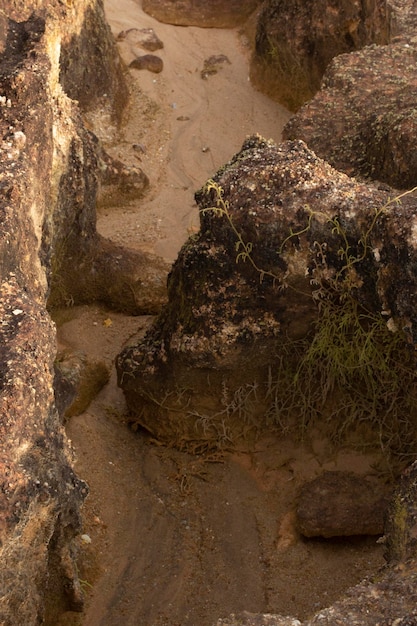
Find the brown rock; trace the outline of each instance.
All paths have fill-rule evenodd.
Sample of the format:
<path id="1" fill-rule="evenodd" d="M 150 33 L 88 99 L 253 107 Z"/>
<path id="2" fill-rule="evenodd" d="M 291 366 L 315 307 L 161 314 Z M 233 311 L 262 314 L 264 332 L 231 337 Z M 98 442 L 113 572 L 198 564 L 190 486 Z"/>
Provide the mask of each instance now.
<path id="1" fill-rule="evenodd" d="M 172 2 L 172 0 L 143 0 L 142 6 L 143 10 L 153 17 L 162 22 L 178 25 L 221 28 L 232 28 L 239 24 L 244 22 L 260 3 L 259 0 L 230 0 L 227 2 L 220 0 L 181 0 L 178 2 Z"/>
<path id="2" fill-rule="evenodd" d="M 64 350 L 57 355 L 54 365 L 55 376 L 54 377 L 54 384 L 55 402 L 59 413 L 64 421 L 73 416 L 78 415 L 85 411 L 99 392 L 108 382 L 110 375 L 109 369 L 103 361 L 87 358 L 86 354 L 74 354 L 67 350 Z"/>
<path id="3" fill-rule="evenodd" d="M 161 58 L 155 55 L 148 54 L 137 57 L 129 64 L 129 68 L 141 70 L 147 70 L 154 73 L 160 73 L 163 69 L 163 62 Z"/>
<path id="4" fill-rule="evenodd" d="M 133 46 L 139 46 L 151 52 L 153 52 L 164 47 L 163 43 L 152 28 L 144 28 L 140 29 L 132 28 L 124 31 L 121 31 L 117 37 L 117 41 L 125 41 Z"/>
<path id="5" fill-rule="evenodd" d="M 373 626 L 379 624 L 401 626 L 414 626 L 417 622 L 417 599 L 416 522 L 417 518 L 416 501 L 416 463 L 413 463 L 404 473 L 395 491 L 388 510 L 385 531 L 387 566 L 376 573 L 372 580 L 366 580 L 346 591 L 341 599 L 329 607 L 321 610 L 309 619 L 301 622 L 292 618 L 268 614 L 242 614 L 229 616 L 230 618 L 218 620 L 216 626 L 237 626 L 241 624 L 252 626 L 273 624 L 289 626 Z"/>
<path id="6" fill-rule="evenodd" d="M 417 94 L 417 81 L 415 67 L 417 56 L 417 48 L 413 45 L 399 43 L 386 46 L 373 46 L 357 52 L 337 57 L 329 67 L 323 79 L 321 91 L 288 122 L 283 132 L 284 138 L 290 139 L 299 138 L 304 140 L 315 153 L 338 169 L 350 175 L 375 179 L 385 182 L 397 188 L 410 188 L 417 185 L 417 158 L 413 147 L 416 141 L 417 120 L 415 106 Z"/>
<path id="7" fill-rule="evenodd" d="M 307 1 L 301 0 L 270 0 L 264 4 L 257 25 L 255 49 L 251 64 L 251 80 L 257 87 L 276 98 L 291 110 L 296 110 L 318 90 L 322 76 L 331 59 L 340 54 L 359 49 L 371 43 L 383 44 L 388 42 L 390 23 L 386 0 L 371 0 L 364 3 L 362 0 L 331 0 Z"/>
<path id="8" fill-rule="evenodd" d="M 312 481 L 305 484 L 300 493 L 296 513 L 297 526 L 300 533 L 307 537 L 331 537 L 361 535 L 378 535 L 383 534 L 384 524 L 384 517 L 388 501 L 388 491 L 384 486 L 365 478 L 349 472 L 333 471 L 327 471 Z"/>
<path id="9" fill-rule="evenodd" d="M 362 184 L 331 168 L 299 141 L 277 144 L 252 136 L 206 188 L 195 195 L 200 209 L 201 231 L 184 245 L 168 279 L 168 303 L 141 345 L 128 348 L 117 359 L 118 376 L 132 414 L 132 422 L 143 427 L 162 440 L 181 446 L 198 441 L 203 445 L 226 446 L 247 427 L 263 429 L 267 423 L 282 423 L 288 407 L 302 422 L 327 417 L 329 424 L 335 424 L 337 438 L 363 418 L 371 429 L 382 421 L 393 429 L 385 434 L 391 446 L 395 440 L 400 447 L 413 439 L 400 435 L 403 412 L 400 397 L 407 397 L 408 385 L 414 384 L 414 366 L 399 375 L 405 387 L 391 407 L 396 407 L 388 419 L 384 394 L 369 395 L 369 404 L 364 408 L 361 388 L 373 389 L 378 378 L 386 391 L 385 371 L 395 367 L 395 360 L 381 347 L 398 338 L 404 364 L 411 356 L 408 343 L 417 339 L 417 319 L 412 297 L 417 282 L 413 225 L 417 208 L 412 195 L 394 203 L 394 190 Z M 370 347 L 364 327 L 359 322 L 357 305 L 372 313 L 377 340 L 369 360 L 363 358 L 361 345 Z M 304 343 L 317 319 L 323 319 L 323 326 L 314 326 L 317 339 L 311 345 L 313 352 Z M 317 317 L 329 296 L 328 317 Z M 404 274 L 405 262 L 408 280 L 402 282 L 393 277 Z M 407 328 L 407 335 L 395 334 L 399 328 Z M 342 372 L 348 354 L 352 362 Z M 331 309 L 333 299 L 341 306 Z M 374 209 L 380 207 L 381 220 Z"/>
<path id="10" fill-rule="evenodd" d="M 81 532 L 80 509 L 88 490 L 72 469 L 73 459 L 58 414 L 54 394 L 55 327 L 46 310 L 46 303 L 62 298 L 70 304 L 74 285 L 76 298 L 109 296 L 117 303 L 124 282 L 130 305 L 137 309 L 143 283 L 148 294 L 154 291 L 155 269 L 164 265 L 160 260 L 144 270 L 136 253 L 127 253 L 99 237 L 96 231 L 95 210 L 100 172 L 101 149 L 96 137 L 85 128 L 77 103 L 66 95 L 79 100 L 84 114 L 103 104 L 104 93 L 109 94 L 108 110 L 115 125 L 120 118 L 127 94 L 113 39 L 105 22 L 102 3 L 79 2 L 76 7 L 53 0 L 37 14 L 34 9 L 43 2 L 28 3 L 15 0 L 8 6 L 3 3 L 0 21 L 0 170 L 0 244 L 1 266 L 0 297 L 0 482 L 0 623 L 6 626 L 34 626 L 41 623 L 56 624 L 60 613 L 69 610 L 82 611 L 83 597 L 77 569 L 78 547 L 77 535 Z M 160 295 L 166 290 L 161 272 Z M 6 17 L 9 11 L 18 21 Z"/>
<path id="11" fill-rule="evenodd" d="M 68 35 L 63 37 L 59 61 L 60 82 L 66 94 L 71 98 L 77 101 L 82 111 L 86 112 L 102 108 L 109 112 L 111 117 L 117 125 L 121 123 L 123 113 L 128 101 L 129 95 L 126 80 L 127 71 L 117 51 L 109 26 L 106 21 L 102 2 L 98 2 L 94 5 L 85 7 L 81 27 L 78 31 L 74 24 L 74 30 L 68 29 Z"/>
<path id="12" fill-rule="evenodd" d="M 417 540 L 417 461 L 408 467 L 401 477 L 390 503 L 386 519 L 385 529 L 386 535 L 386 552 L 385 557 L 389 563 L 394 564 L 415 560 L 416 556 Z"/>

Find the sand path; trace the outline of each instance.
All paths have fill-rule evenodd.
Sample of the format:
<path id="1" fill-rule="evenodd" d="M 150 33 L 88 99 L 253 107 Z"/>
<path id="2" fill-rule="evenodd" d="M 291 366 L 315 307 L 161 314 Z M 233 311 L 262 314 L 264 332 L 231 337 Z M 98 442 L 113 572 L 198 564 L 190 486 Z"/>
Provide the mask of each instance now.
<path id="1" fill-rule="evenodd" d="M 84 615 L 65 614 L 59 626 L 211 626 L 217 618 L 241 610 L 273 612 L 304 617 L 337 598 L 341 592 L 382 563 L 381 549 L 373 539 L 337 542 L 301 541 L 294 528 L 293 513 L 298 486 L 326 468 L 368 471 L 371 461 L 347 451 L 332 456 L 323 440 L 308 449 L 272 437 L 257 443 L 252 449 L 218 457 L 194 457 L 150 443 L 144 435 L 131 433 L 124 424 L 125 404 L 113 378 L 85 413 L 71 419 L 66 428 L 77 458 L 76 470 L 91 486 L 84 510 L 85 532 L 92 541 L 81 545 L 81 576 L 88 600 Z M 248 53 L 243 36 L 234 31 L 173 27 L 155 22 L 132 0 L 106 0 L 106 12 L 114 33 L 131 28 L 152 27 L 165 45 L 160 54 L 165 64 L 161 75 L 135 71 L 131 74 L 133 101 L 123 134 L 109 149 L 125 161 L 142 166 L 152 182 L 150 191 L 141 202 L 99 211 L 98 229 L 118 243 L 157 253 L 172 262 L 189 233 L 198 228 L 198 216 L 193 197 L 194 192 L 239 149 L 245 137 L 255 132 L 278 141 L 288 112 L 252 89 L 248 79 Z M 130 318 L 93 307 L 76 307 L 62 314 L 59 332 L 60 341 L 112 365 L 119 350 L 134 332 L 144 333 L 152 318 Z M 225 54 L 231 62 L 205 81 L 200 75 L 204 60 L 214 54 Z M 125 41 L 120 48 L 126 61 L 133 59 L 133 53 Z M 101 135 L 105 141 L 108 130 L 104 124 Z M 134 144 L 141 144 L 145 152 L 134 150 Z"/>
<path id="2" fill-rule="evenodd" d="M 164 49 L 155 53 L 163 59 L 164 69 L 160 75 L 132 69 L 132 86 L 137 84 L 142 92 L 139 100 L 148 112 L 144 114 L 132 107 L 122 143 L 114 149 L 115 153 L 143 168 L 151 180 L 151 192 L 139 206 L 122 209 L 124 220 L 115 230 L 108 211 L 100 213 L 98 226 L 102 233 L 130 246 L 145 247 L 170 261 L 175 259 L 180 247 L 192 230 L 198 228 L 198 217 L 193 197 L 196 190 L 240 149 L 245 137 L 256 132 L 266 137 L 280 141 L 282 128 L 289 116 L 286 110 L 252 88 L 248 76 L 248 62 L 249 52 L 246 36 L 233 31 L 218 29 L 182 28 L 158 23 L 142 11 L 137 2 L 130 0 L 109 0 L 106 4 L 106 13 L 115 35 L 130 28 L 152 28 L 164 44 Z M 203 80 L 201 74 L 205 59 L 218 54 L 226 55 L 231 64 L 224 63 L 218 73 Z M 121 55 L 128 64 L 136 54 L 147 52 L 131 46 L 126 40 L 120 44 Z M 142 144 L 146 152 L 140 155 L 140 163 L 131 146 L 136 143 Z M 141 229 L 135 228 L 139 210 Z M 143 242 L 143 225 L 147 231 Z"/>

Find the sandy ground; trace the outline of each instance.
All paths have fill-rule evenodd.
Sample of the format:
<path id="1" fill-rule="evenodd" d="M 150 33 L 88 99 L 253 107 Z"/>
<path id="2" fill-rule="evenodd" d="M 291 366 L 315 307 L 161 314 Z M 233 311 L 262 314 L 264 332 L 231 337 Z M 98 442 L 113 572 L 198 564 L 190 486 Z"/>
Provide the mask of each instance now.
<path id="1" fill-rule="evenodd" d="M 113 372 L 111 380 L 85 413 L 69 420 L 67 431 L 75 452 L 77 473 L 90 484 L 90 494 L 84 507 L 84 531 L 92 543 L 81 543 L 80 573 L 87 600 L 84 614 L 67 613 L 59 626 L 211 626 L 217 618 L 242 610 L 291 614 L 302 619 L 335 600 L 346 589 L 382 564 L 382 549 L 373 538 L 338 541 L 302 540 L 294 529 L 294 507 L 300 485 L 327 469 L 347 469 L 371 474 L 373 459 L 346 450 L 335 453 L 323 439 L 304 447 L 274 436 L 223 456 L 195 457 L 151 443 L 143 434 L 131 433 L 124 423 L 125 405 Z M 185 238 L 199 226 L 193 193 L 239 149 L 245 137 L 255 132 L 278 140 L 289 113 L 252 89 L 248 79 L 247 38 L 238 32 L 175 27 L 156 23 L 132 0 L 107 0 L 105 9 L 114 34 L 129 28 L 152 27 L 166 46 L 160 53 L 165 68 L 159 75 L 131 70 L 133 101 L 123 135 L 108 149 L 127 162 L 142 166 L 152 182 L 150 191 L 140 203 L 99 211 L 98 230 L 116 242 L 154 252 L 173 262 Z M 59 342 L 113 365 L 115 356 L 133 335 L 143 334 L 153 319 L 149 317 L 130 318 L 95 307 L 77 307 L 58 314 Z M 204 60 L 214 54 L 225 54 L 231 62 L 205 81 L 200 75 Z M 125 42 L 120 45 L 122 54 L 128 63 L 135 55 Z M 101 136 L 111 142 L 115 138 L 103 122 Z"/>

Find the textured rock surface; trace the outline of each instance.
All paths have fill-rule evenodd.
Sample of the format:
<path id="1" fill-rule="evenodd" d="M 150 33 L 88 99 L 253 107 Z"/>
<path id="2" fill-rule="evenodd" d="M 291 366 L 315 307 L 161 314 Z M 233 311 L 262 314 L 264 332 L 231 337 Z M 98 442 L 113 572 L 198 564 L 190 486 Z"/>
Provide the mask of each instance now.
<path id="1" fill-rule="evenodd" d="M 81 530 L 80 509 L 88 489 L 73 473 L 71 452 L 65 437 L 54 396 L 55 327 L 46 310 L 46 303 L 63 298 L 85 300 L 85 294 L 100 298 L 115 289 L 107 301 L 118 302 L 122 284 L 129 295 L 125 302 L 128 309 L 138 311 L 144 303 L 134 286 L 144 281 L 151 309 L 164 289 L 159 260 L 145 275 L 140 269 L 142 257 L 115 247 L 98 236 L 95 229 L 95 204 L 100 181 L 104 190 L 115 163 L 107 160 L 103 168 L 103 151 L 93 133 L 85 129 L 77 104 L 67 96 L 59 80 L 60 74 L 71 97 L 78 97 L 73 89 L 77 88 L 86 96 L 82 103 L 86 111 L 103 105 L 101 89 L 108 89 L 108 115 L 116 122 L 120 120 L 127 93 L 104 15 L 102 3 L 86 1 L 77 5 L 49 2 L 47 13 L 42 2 L 3 4 L 0 19 L 0 187 L 0 314 L 2 322 L 0 329 L 0 479 L 0 622 L 6 626 L 55 624 L 61 610 L 82 610 L 83 597 L 76 564 L 79 547 L 78 536 Z M 91 45 L 98 46 L 94 62 L 97 78 L 105 74 L 109 81 L 88 92 L 84 78 L 92 88 L 92 75 L 81 71 L 82 64 L 92 59 Z M 134 172 L 119 179 L 125 188 L 136 184 Z"/>
<path id="2" fill-rule="evenodd" d="M 379 535 L 384 533 L 384 517 L 388 502 L 388 492 L 383 485 L 348 472 L 325 472 L 312 481 L 305 483 L 300 494 L 296 512 L 297 526 L 300 533 L 307 537 L 330 537 L 360 535 Z"/>
<path id="3" fill-rule="evenodd" d="M 415 461 L 403 474 L 391 502 L 387 517 L 386 526 L 386 557 L 388 562 L 396 564 L 409 561 L 415 561 L 416 557 L 417 537 L 417 464 Z"/>
<path id="4" fill-rule="evenodd" d="M 409 188 L 417 185 L 417 163 L 413 148 L 416 138 L 416 116 L 415 103 L 417 88 L 415 67 L 417 52 L 416 46 L 402 42 L 385 46 L 375 46 L 347 55 L 336 58 L 329 67 L 323 80 L 322 87 L 315 97 L 292 118 L 284 129 L 284 137 L 288 139 L 301 138 L 319 155 L 338 169 L 351 175 L 378 179 L 398 188 Z"/>
<path id="5" fill-rule="evenodd" d="M 326 71 L 320 90 L 311 101 L 301 108 L 285 127 L 283 135 L 286 139 L 302 139 L 321 157 L 338 169 L 354 176 L 376 179 L 402 189 L 413 187 L 417 184 L 416 165 L 413 147 L 415 140 L 415 112 L 416 82 L 415 66 L 417 51 L 415 37 L 416 9 L 412 0 L 389 2 L 391 30 L 390 43 L 385 46 L 369 46 L 357 52 L 335 58 Z"/>
<path id="6" fill-rule="evenodd" d="M 185 244 L 171 272 L 168 284 L 169 302 L 142 344 L 127 349 L 118 359 L 119 382 L 124 391 L 135 421 L 163 440 L 179 444 L 197 440 L 227 441 L 235 425 L 239 431 L 261 424 L 270 409 L 259 401 L 266 386 L 272 394 L 273 383 L 267 383 L 270 369 L 282 368 L 287 340 L 295 351 L 296 342 L 307 335 L 317 315 L 317 303 L 334 277 L 345 296 L 354 293 L 354 300 L 382 318 L 382 331 L 405 327 L 415 342 L 417 321 L 412 295 L 417 278 L 413 269 L 416 252 L 414 228 L 416 206 L 413 197 L 405 197 L 402 203 L 389 203 L 395 196 L 394 190 L 361 184 L 334 170 L 300 142 L 285 142 L 278 146 L 254 136 L 246 141 L 241 151 L 215 177 L 217 187 L 196 194 L 201 213 L 201 231 Z M 405 281 L 393 281 L 392 276 L 407 274 Z M 328 378 L 321 384 L 329 386 Z"/>
<path id="7" fill-rule="evenodd" d="M 145 11 L 160 21 L 176 25 L 191 26 L 225 28 L 229 28 L 234 27 L 245 20 L 256 8 L 260 4 L 259 0 L 229 0 L 227 3 L 222 0 L 182 0 L 174 2 L 171 0 L 143 0 L 142 6 Z"/>
<path id="8" fill-rule="evenodd" d="M 163 62 L 161 58 L 155 55 L 147 54 L 135 58 L 129 65 L 129 67 L 134 69 L 141 70 L 147 70 L 154 73 L 160 73 L 163 69 Z"/>
<path id="9" fill-rule="evenodd" d="M 129 95 L 126 80 L 126 69 L 123 65 L 115 47 L 110 29 L 106 21 L 102 1 L 86 3 L 85 11 L 71 11 L 78 22 L 82 18 L 82 23 L 77 30 L 73 27 L 61 43 L 61 49 L 59 62 L 60 82 L 66 94 L 72 99 L 77 101 L 83 112 L 102 110 L 102 115 L 106 113 L 118 124 L 122 121 L 123 113 L 127 104 Z"/>
<path id="10" fill-rule="evenodd" d="M 54 379 L 55 402 L 59 413 L 65 420 L 75 415 L 79 415 L 86 410 L 91 402 L 108 381 L 110 376 L 109 370 L 104 362 L 96 359 L 90 359 L 83 353 L 75 353 L 65 350 L 58 353 L 55 360 L 54 365 L 55 374 Z"/>
<path id="11" fill-rule="evenodd" d="M 0 622 L 6 626 L 41 624 L 44 617 L 52 617 L 54 612 L 48 610 L 48 600 L 54 598 L 53 611 L 78 610 L 82 607 L 82 596 L 75 563 L 78 548 L 74 538 L 81 529 L 79 510 L 87 491 L 71 470 L 72 460 L 54 403 L 53 388 L 53 364 L 55 344 L 55 329 L 43 306 L 11 274 L 3 278 L 0 289 L 1 336 L 0 443 L 0 526 L 1 556 L 0 579 L 1 583 Z"/>
<path id="12" fill-rule="evenodd" d="M 322 76 L 331 59 L 337 55 L 359 49 L 371 43 L 383 44 L 388 42 L 390 29 L 390 18 L 386 0 L 331 0 L 308 0 L 269 0 L 263 7 L 257 25 L 255 48 L 251 65 L 251 81 L 262 90 L 276 98 L 291 110 L 295 110 L 310 98 L 318 90 Z"/>

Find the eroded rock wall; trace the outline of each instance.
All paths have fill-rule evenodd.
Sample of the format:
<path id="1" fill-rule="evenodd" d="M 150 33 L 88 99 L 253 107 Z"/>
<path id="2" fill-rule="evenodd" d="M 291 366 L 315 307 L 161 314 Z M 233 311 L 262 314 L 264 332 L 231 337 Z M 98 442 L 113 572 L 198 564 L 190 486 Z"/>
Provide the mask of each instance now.
<path id="1" fill-rule="evenodd" d="M 53 109 L 50 104 L 48 81 L 53 63 L 44 45 L 46 24 L 42 17 L 34 16 L 23 24 L 2 17 L 3 53 L 0 61 L 1 123 L 2 132 L 1 163 L 1 304 L 1 466 L 2 493 L 1 510 L 1 622 L 8 625 L 41 623 L 45 616 L 47 595 L 54 594 L 57 607 L 79 608 L 82 601 L 74 560 L 76 549 L 74 538 L 80 530 L 80 506 L 87 492 L 85 487 L 73 473 L 71 456 L 54 403 L 53 384 L 53 362 L 55 355 L 55 329 L 45 309 L 48 285 L 41 253 L 43 223 L 50 207 L 53 164 Z"/>
<path id="2" fill-rule="evenodd" d="M 360 51 L 335 58 L 326 71 L 321 88 L 312 100 L 304 105 L 286 125 L 283 134 L 286 139 L 302 139 L 321 157 L 325 159 L 336 168 L 352 176 L 379 180 L 398 188 L 405 189 L 417 186 L 417 167 L 414 146 L 416 138 L 416 75 L 415 68 L 417 49 L 414 43 L 406 39 L 386 46 L 370 46 Z"/>
<path id="3" fill-rule="evenodd" d="M 269 0 L 264 5 L 257 23 L 255 47 L 251 64 L 251 80 L 256 86 L 281 102 L 291 110 L 297 110 L 304 102 L 308 101 L 319 88 L 322 76 L 331 59 L 338 55 L 362 48 L 370 43 L 385 44 L 390 40 L 390 13 L 386 0 L 333 0 L 329 2 L 325 0 Z"/>
<path id="4" fill-rule="evenodd" d="M 109 175 L 114 189 L 116 169 L 93 133 L 85 128 L 78 104 L 65 91 L 75 98 L 74 85 L 82 89 L 92 76 L 79 72 L 92 43 L 100 40 L 99 55 L 94 60 L 108 80 L 109 108 L 106 113 L 116 123 L 120 120 L 127 93 L 101 3 L 88 0 L 81 3 L 40 2 L 3 4 L 0 19 L 0 215 L 0 481 L 0 622 L 6 626 L 55 624 L 61 610 L 82 610 L 83 599 L 76 563 L 79 548 L 78 537 L 81 530 L 80 508 L 89 488 L 74 475 L 72 455 L 56 407 L 54 392 L 55 328 L 46 309 L 47 304 L 98 299 L 133 312 L 152 306 L 164 297 L 165 264 L 127 252 L 98 237 L 95 227 L 95 205 L 100 184 L 103 195 Z M 86 111 L 103 104 L 99 89 L 97 101 L 91 92 L 82 103 Z M 123 184 L 131 189 L 138 185 L 137 172 L 124 173 Z M 135 281 L 146 288 L 135 291 Z M 146 271 L 140 271 L 143 259 L 147 265 Z"/>

